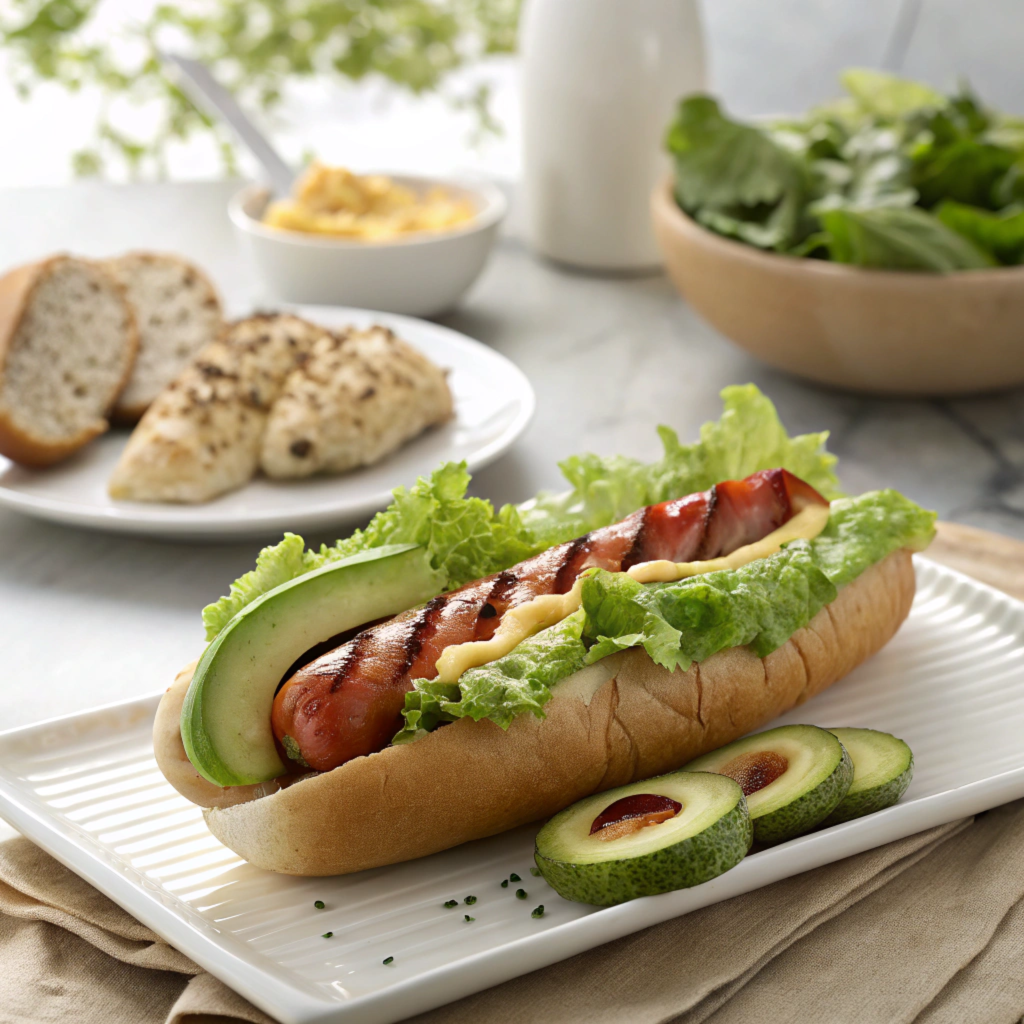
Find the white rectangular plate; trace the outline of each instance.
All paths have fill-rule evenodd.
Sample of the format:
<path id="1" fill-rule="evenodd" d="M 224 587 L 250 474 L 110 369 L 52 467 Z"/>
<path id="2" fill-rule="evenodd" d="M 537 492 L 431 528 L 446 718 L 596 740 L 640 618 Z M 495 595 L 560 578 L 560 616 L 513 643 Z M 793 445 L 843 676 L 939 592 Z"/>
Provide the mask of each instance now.
<path id="1" fill-rule="evenodd" d="M 342 878 L 298 879 L 266 874 L 244 863 L 207 833 L 200 811 L 166 785 L 151 756 L 150 731 L 157 697 L 134 701 L 0 735 L 0 815 L 216 976 L 285 1024 L 335 1021 L 386 1024 L 509 979 L 661 921 L 1024 795 L 1024 605 L 949 569 L 918 559 L 918 593 L 911 616 L 893 642 L 871 662 L 780 722 L 874 727 L 906 738 L 915 753 L 915 778 L 904 800 L 894 808 L 750 856 L 734 870 L 702 886 L 603 909 L 565 902 L 530 872 L 534 826 L 413 862 Z M 513 871 L 523 879 L 503 890 L 499 883 Z M 540 903 L 546 908 L 542 919 L 530 915 Z"/>

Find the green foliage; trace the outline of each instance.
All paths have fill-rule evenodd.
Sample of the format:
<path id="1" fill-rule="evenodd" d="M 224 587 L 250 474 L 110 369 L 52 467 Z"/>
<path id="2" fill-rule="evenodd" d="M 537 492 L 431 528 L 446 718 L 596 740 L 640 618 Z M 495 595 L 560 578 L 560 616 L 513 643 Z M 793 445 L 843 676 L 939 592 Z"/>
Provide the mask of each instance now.
<path id="1" fill-rule="evenodd" d="M 966 86 L 946 97 L 925 85 L 867 69 L 850 69 L 840 77 L 848 96 L 787 121 L 744 125 L 726 116 L 712 99 L 700 94 L 683 99 L 665 140 L 676 166 L 676 196 L 681 207 L 710 230 L 760 248 L 877 268 L 943 272 L 1019 263 L 1024 257 L 1017 214 L 1024 208 L 1024 121 L 986 108 Z"/>
<path id="2" fill-rule="evenodd" d="M 861 209 L 853 208 L 837 208 L 820 214 L 830 256 L 835 261 L 864 267 L 945 272 L 991 266 L 993 262 L 970 241 L 927 212 L 917 207 L 902 207 L 879 206 Z"/>
<path id="3" fill-rule="evenodd" d="M 990 255 L 995 262 L 1007 265 L 1024 263 L 1024 205 L 1017 203 L 1009 205 L 997 213 L 946 199 L 936 210 L 939 220 L 954 231 L 973 241 L 975 245 Z"/>
<path id="4" fill-rule="evenodd" d="M 0 16 L 0 45 L 11 54 L 13 87 L 26 99 L 41 83 L 54 83 L 74 93 L 86 87 L 98 87 L 104 99 L 92 146 L 72 157 L 76 174 L 99 174 L 112 159 L 122 161 L 134 175 L 149 170 L 164 171 L 167 145 L 205 132 L 215 135 L 227 173 L 235 170 L 234 144 L 228 133 L 195 107 L 166 74 L 157 55 L 157 46 L 184 50 L 203 61 L 244 104 L 267 111 L 278 105 L 289 80 L 328 74 L 356 81 L 375 74 L 417 94 L 441 89 L 448 75 L 478 55 L 513 51 L 520 0 L 198 0 L 190 5 L 160 4 L 145 22 L 131 22 L 117 39 L 97 38 L 94 24 L 103 0 L 9 0 L 7 17 Z M 120 98 L 139 105 L 156 101 L 157 117 L 146 138 L 130 137 L 118 128 L 111 107 Z M 478 111 L 480 131 L 497 130 L 488 108 L 486 86 L 469 95 L 452 97 L 456 104 Z"/>
<path id="5" fill-rule="evenodd" d="M 886 120 L 893 120 L 920 112 L 925 109 L 939 109 L 946 104 L 941 95 L 926 85 L 900 78 L 894 75 L 870 69 L 852 68 L 845 71 L 840 77 L 841 84 L 857 105 L 860 110 Z"/>
<path id="6" fill-rule="evenodd" d="M 280 543 L 263 549 L 257 559 L 256 568 L 232 583 L 229 594 L 203 609 L 203 619 L 208 640 L 212 640 L 237 612 L 269 590 L 303 574 L 360 553 L 392 544 L 417 543 L 428 550 L 432 567 L 442 573 L 446 590 L 523 560 L 535 551 L 524 533 L 515 508 L 509 505 L 497 512 L 489 501 L 465 494 L 471 478 L 464 463 L 444 463 L 428 477 L 420 477 L 412 488 L 398 487 L 393 492 L 393 504 L 373 517 L 365 530 L 359 530 L 332 546 L 322 545 L 319 551 L 306 550 L 302 538 L 288 532 Z"/>
<path id="7" fill-rule="evenodd" d="M 677 118 L 670 127 L 666 140 L 667 149 L 677 158 L 676 193 L 680 202 L 687 207 L 702 204 L 725 208 L 733 206 L 750 207 L 779 202 L 790 190 L 800 187 L 805 173 L 803 165 L 794 155 L 781 147 L 767 134 L 756 128 L 729 120 L 722 113 L 716 101 L 708 96 L 698 95 L 681 102 Z"/>
<path id="8" fill-rule="evenodd" d="M 772 402 L 754 384 L 729 386 L 722 390 L 723 412 L 721 419 L 703 424 L 698 441 L 683 445 L 674 430 L 662 425 L 658 431 L 664 450 L 662 457 L 649 463 L 622 456 L 604 457 L 591 453 L 572 456 L 559 465 L 572 490 L 555 494 L 543 493 L 519 509 L 523 524 L 542 549 L 619 520 L 645 505 L 655 504 L 709 488 L 721 480 L 742 478 L 759 470 L 779 467 L 788 469 L 831 499 L 840 493 L 835 470 L 836 457 L 826 451 L 827 431 L 789 437 Z"/>

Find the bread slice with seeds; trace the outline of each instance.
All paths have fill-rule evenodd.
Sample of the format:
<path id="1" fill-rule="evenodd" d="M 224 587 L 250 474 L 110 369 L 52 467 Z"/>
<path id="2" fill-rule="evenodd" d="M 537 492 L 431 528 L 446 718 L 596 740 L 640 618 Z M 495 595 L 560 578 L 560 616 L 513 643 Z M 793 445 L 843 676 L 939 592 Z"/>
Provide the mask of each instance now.
<path id="1" fill-rule="evenodd" d="M 117 279 L 98 263 L 61 255 L 13 270 L 0 279 L 0 453 L 20 463 L 42 467 L 65 458 L 108 429 L 108 414 L 132 371 L 138 347 L 138 334 L 134 314 Z"/>
<path id="2" fill-rule="evenodd" d="M 221 305 L 213 285 L 203 272 L 187 261 L 175 255 L 149 252 L 134 252 L 106 261 L 105 265 L 122 283 L 135 313 L 139 332 L 139 351 L 133 372 L 115 407 L 114 416 L 120 421 L 136 422 L 163 389 L 174 380 L 194 356 L 217 338 L 223 326 Z"/>
<path id="3" fill-rule="evenodd" d="M 271 411 L 262 445 L 261 464 L 265 473 L 272 478 L 299 478 L 322 472 L 337 473 L 377 462 L 430 427 L 450 420 L 454 405 L 444 371 L 385 327 L 375 326 L 367 330 L 352 329 L 322 336 L 314 343 L 309 358 L 290 375 Z"/>
<path id="4" fill-rule="evenodd" d="M 109 494 L 116 499 L 150 502 L 200 503 L 244 485 L 257 471 L 267 418 L 289 374 L 307 356 L 314 343 L 325 335 L 324 329 L 293 315 L 259 315 L 229 324 L 217 341 L 206 347 L 165 391 L 152 403 L 133 432 L 109 481 Z"/>

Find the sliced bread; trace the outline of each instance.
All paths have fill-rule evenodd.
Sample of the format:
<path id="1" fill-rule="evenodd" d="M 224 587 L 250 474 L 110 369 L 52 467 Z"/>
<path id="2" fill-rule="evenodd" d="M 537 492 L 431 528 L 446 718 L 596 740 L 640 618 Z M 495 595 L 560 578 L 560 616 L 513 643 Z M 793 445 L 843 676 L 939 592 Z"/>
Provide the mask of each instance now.
<path id="1" fill-rule="evenodd" d="M 98 263 L 61 255 L 11 271 L 0 280 L 0 453 L 22 464 L 44 466 L 63 459 L 109 428 L 107 417 L 132 370 L 139 345 L 135 318 L 119 281 Z"/>
<path id="2" fill-rule="evenodd" d="M 314 342 L 309 357 L 291 373 L 271 411 L 262 444 L 261 467 L 272 478 L 301 478 L 320 472 L 336 473 L 375 463 L 429 427 L 449 420 L 454 406 L 444 371 L 386 327 L 375 326 L 367 330 L 350 329 L 336 334 L 326 333 Z"/>
<path id="3" fill-rule="evenodd" d="M 132 252 L 106 262 L 106 266 L 124 285 L 127 297 L 134 309 L 139 331 L 139 352 L 133 372 L 114 409 L 116 420 L 136 422 L 161 391 L 176 378 L 195 355 L 215 340 L 223 327 L 221 305 L 213 285 L 203 272 L 187 261 L 175 255 L 149 252 Z"/>
<path id="4" fill-rule="evenodd" d="M 151 502 L 201 503 L 245 484 L 258 469 L 261 444 L 269 412 L 290 372 L 307 356 L 314 342 L 325 334 L 325 330 L 293 315 L 259 315 L 229 324 L 217 341 L 206 347 L 152 403 L 133 432 L 112 475 L 108 490 L 115 499 Z"/>

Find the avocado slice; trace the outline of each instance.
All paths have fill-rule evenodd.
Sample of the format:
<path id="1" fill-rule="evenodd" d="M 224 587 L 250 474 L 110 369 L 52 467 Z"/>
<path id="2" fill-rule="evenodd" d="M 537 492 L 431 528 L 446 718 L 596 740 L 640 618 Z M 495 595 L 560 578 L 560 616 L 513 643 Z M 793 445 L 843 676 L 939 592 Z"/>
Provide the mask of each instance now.
<path id="1" fill-rule="evenodd" d="M 746 797 L 756 842 L 762 845 L 776 844 L 810 831 L 833 811 L 849 791 L 853 777 L 853 767 L 850 757 L 837 737 L 825 730 L 809 724 L 780 727 L 744 738 L 696 759 L 685 766 L 683 771 L 712 772 L 727 775 L 739 783 Z"/>
<path id="2" fill-rule="evenodd" d="M 535 862 L 544 878 L 563 898 L 603 906 L 700 884 L 728 871 L 744 858 L 752 842 L 751 824 L 741 786 L 722 775 L 676 772 L 587 797 L 548 820 L 536 838 Z"/>
<path id="3" fill-rule="evenodd" d="M 849 754 L 854 766 L 853 782 L 846 796 L 822 823 L 823 827 L 841 823 L 885 808 L 897 802 L 909 786 L 913 773 L 913 756 L 910 747 L 903 741 L 887 733 L 863 728 L 838 728 L 829 730 L 840 740 Z"/>
<path id="4" fill-rule="evenodd" d="M 207 647 L 195 671 L 182 708 L 181 733 L 188 758 L 203 777 L 220 787 L 255 784 L 280 776 L 287 770 L 277 751 L 271 726 L 272 703 L 279 683 L 291 665 L 307 650 L 339 633 L 416 606 L 444 589 L 444 577 L 431 567 L 426 549 L 417 544 L 383 546 L 331 564 L 276 587 L 240 611 Z"/>

